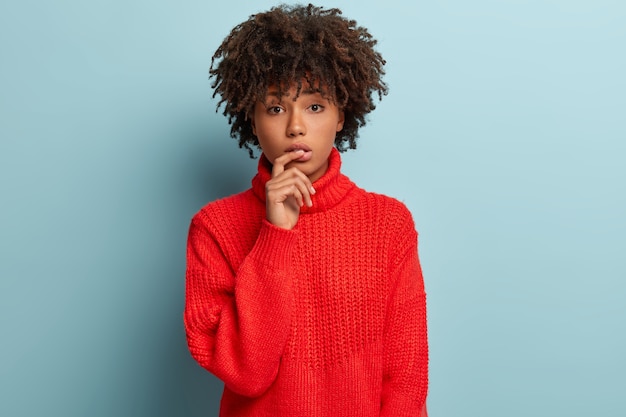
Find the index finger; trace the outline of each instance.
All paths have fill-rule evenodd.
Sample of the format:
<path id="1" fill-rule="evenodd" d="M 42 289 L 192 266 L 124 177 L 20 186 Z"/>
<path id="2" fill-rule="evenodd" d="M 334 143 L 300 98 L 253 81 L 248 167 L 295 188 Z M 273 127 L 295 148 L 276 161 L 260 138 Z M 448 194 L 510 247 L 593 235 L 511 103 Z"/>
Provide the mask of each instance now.
<path id="1" fill-rule="evenodd" d="M 296 150 L 291 152 L 286 153 L 275 159 L 273 164 L 272 171 L 272 178 L 273 178 L 285 171 L 285 166 L 290 162 L 299 158 L 304 154 L 304 150 Z"/>

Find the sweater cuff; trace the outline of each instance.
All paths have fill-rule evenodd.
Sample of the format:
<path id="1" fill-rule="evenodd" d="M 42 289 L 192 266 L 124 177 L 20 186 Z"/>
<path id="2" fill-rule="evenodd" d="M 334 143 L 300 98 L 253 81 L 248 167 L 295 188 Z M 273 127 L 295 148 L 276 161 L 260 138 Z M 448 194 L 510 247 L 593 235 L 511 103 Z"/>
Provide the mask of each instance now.
<path id="1" fill-rule="evenodd" d="M 257 240 L 251 252 L 251 254 L 262 263 L 266 264 L 275 269 L 281 269 L 287 266 L 291 261 L 292 254 L 297 242 L 298 232 L 295 230 L 289 230 L 278 227 L 270 223 L 264 218 L 257 239 Z"/>

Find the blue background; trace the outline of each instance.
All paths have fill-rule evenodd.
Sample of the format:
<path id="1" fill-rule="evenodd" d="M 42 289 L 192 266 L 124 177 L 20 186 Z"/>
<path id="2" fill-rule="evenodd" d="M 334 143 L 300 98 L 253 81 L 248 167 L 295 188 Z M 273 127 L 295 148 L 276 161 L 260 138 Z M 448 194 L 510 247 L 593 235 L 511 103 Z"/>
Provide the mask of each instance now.
<path id="1" fill-rule="evenodd" d="M 362 187 L 399 198 L 412 210 L 420 235 L 420 250 L 428 293 L 431 357 L 430 411 L 432 416 L 626 416 L 626 302 L 626 162 L 626 7 L 622 0 L 451 1 L 360 0 L 320 4 L 341 7 L 346 15 L 372 30 L 387 61 L 390 90 L 361 133 L 359 150 L 344 155 L 344 171 Z M 0 2 L 0 416 L 216 416 L 221 383 L 195 364 L 187 352 L 182 325 L 185 237 L 190 217 L 206 202 L 247 188 L 257 164 L 228 137 L 229 127 L 212 100 L 208 72 L 212 53 L 233 25 L 277 3 L 269 1 L 27 1 Z"/>

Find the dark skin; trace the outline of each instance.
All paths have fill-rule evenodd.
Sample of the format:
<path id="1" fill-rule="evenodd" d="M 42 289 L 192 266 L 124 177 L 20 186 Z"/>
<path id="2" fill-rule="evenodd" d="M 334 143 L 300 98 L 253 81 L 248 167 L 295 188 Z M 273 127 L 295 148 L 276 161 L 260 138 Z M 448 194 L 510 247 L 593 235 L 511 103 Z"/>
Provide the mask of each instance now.
<path id="1" fill-rule="evenodd" d="M 253 130 L 258 137 L 260 146 L 264 154 L 273 164 L 271 178 L 266 184 L 266 219 L 276 226 L 286 229 L 292 229 L 297 223 L 302 205 L 312 207 L 315 190 L 312 185 L 328 170 L 328 159 L 333 148 L 336 135 L 343 128 L 344 114 L 332 101 L 313 91 L 309 91 L 294 98 L 297 87 L 294 85 L 289 91 L 289 95 L 281 98 L 275 94 L 276 90 L 272 89 L 264 99 L 258 101 L 251 121 Z"/>
<path id="2" fill-rule="evenodd" d="M 301 206 L 305 204 L 310 207 L 313 205 L 312 197 L 315 193 L 311 180 L 301 171 L 296 167 L 285 169 L 286 165 L 302 156 L 305 152 L 301 150 L 287 153 L 276 159 L 274 162 L 272 170 L 272 179 L 266 183 L 266 219 L 276 226 L 286 229 L 293 229 L 298 221 Z"/>

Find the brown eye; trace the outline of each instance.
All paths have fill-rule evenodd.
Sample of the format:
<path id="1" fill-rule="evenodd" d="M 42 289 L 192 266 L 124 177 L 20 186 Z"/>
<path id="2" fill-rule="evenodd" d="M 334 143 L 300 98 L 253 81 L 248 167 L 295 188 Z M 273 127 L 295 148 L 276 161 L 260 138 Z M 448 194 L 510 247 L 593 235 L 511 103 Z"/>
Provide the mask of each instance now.
<path id="1" fill-rule="evenodd" d="M 268 108 L 268 113 L 273 114 L 277 114 L 281 113 L 282 110 L 281 107 L 277 106 L 272 106 Z"/>
<path id="2" fill-rule="evenodd" d="M 315 112 L 319 112 L 323 110 L 323 106 L 322 106 L 318 104 L 314 104 L 310 106 L 311 111 Z"/>

